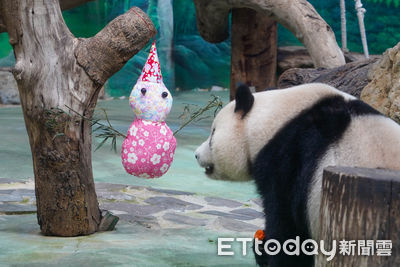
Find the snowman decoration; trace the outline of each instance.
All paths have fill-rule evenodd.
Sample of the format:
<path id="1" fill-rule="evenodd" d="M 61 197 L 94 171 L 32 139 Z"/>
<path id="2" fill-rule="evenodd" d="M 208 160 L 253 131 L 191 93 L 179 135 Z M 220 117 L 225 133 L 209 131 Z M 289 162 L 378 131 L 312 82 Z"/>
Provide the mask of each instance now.
<path id="1" fill-rule="evenodd" d="M 147 61 L 137 82 L 133 88 L 129 98 L 130 105 L 134 112 L 136 117 L 129 128 L 126 139 L 124 140 L 121 153 L 122 163 L 126 171 L 132 175 L 143 178 L 156 178 L 161 176 L 167 172 L 173 160 L 174 153 L 176 148 L 176 140 L 170 128 L 166 125 L 165 120 L 171 109 L 172 105 L 172 96 L 164 84 L 156 48 L 154 40 Z"/>

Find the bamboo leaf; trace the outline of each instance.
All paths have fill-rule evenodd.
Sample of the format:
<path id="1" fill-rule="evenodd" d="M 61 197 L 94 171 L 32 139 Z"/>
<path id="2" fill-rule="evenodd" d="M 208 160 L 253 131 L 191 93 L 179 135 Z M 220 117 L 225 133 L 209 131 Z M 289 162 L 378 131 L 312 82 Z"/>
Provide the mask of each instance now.
<path id="1" fill-rule="evenodd" d="M 101 143 L 99 143 L 99 144 L 96 148 L 94 152 L 95 152 L 104 145 L 105 142 L 107 141 L 108 137 L 107 137 L 103 139 Z"/>

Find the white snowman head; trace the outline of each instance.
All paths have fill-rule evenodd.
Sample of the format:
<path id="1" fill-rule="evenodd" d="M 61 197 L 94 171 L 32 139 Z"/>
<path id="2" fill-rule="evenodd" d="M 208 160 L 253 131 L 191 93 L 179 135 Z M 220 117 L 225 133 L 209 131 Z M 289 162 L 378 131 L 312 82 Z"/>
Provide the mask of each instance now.
<path id="1" fill-rule="evenodd" d="M 153 42 L 149 56 L 143 69 L 141 75 L 132 90 L 129 99 L 130 104 L 135 114 L 137 119 L 140 119 L 160 122 L 165 120 L 171 109 L 173 100 L 171 94 L 163 83 L 160 65 L 158 58 L 155 42 Z"/>

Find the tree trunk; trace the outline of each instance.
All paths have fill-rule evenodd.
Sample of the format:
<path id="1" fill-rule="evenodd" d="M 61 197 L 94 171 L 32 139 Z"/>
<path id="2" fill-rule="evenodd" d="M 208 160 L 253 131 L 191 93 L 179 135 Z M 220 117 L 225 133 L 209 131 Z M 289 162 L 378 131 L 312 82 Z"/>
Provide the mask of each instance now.
<path id="1" fill-rule="evenodd" d="M 231 59 L 231 70 L 230 97 L 232 101 L 235 95 L 238 81 L 255 87 L 256 91 L 261 91 L 266 88 L 275 86 L 276 78 L 277 54 L 277 23 L 273 20 L 254 10 L 246 8 L 236 9 L 232 10 Z"/>
<path id="2" fill-rule="evenodd" d="M 68 107 L 87 117 L 91 117 L 96 104 L 99 91 L 106 80 L 123 66 L 127 60 L 139 51 L 156 32 L 150 19 L 139 8 L 133 8 L 111 22 L 94 37 L 87 39 L 75 39 L 64 22 L 58 0 L 35 1 L 31 0 L 0 0 L 1 8 L 0 12 L 5 23 L 16 58 L 16 62 L 13 73 L 18 85 L 25 122 L 33 157 L 38 220 L 42 233 L 46 235 L 73 236 L 90 234 L 97 231 L 101 218 L 94 186 L 91 162 L 91 124 L 77 116 L 70 116 L 58 110 L 68 111 Z"/>

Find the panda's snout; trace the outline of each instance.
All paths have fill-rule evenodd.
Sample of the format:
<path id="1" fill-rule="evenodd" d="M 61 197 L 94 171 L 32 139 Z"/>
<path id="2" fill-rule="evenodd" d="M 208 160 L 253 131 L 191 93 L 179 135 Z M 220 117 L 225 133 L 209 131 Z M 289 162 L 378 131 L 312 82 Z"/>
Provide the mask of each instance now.
<path id="1" fill-rule="evenodd" d="M 205 168 L 205 171 L 207 175 L 209 175 L 213 173 L 214 169 L 214 165 L 211 160 L 211 154 L 209 150 L 207 142 L 205 142 L 195 150 L 195 157 L 199 165 L 203 168 Z"/>
<path id="2" fill-rule="evenodd" d="M 215 165 L 211 164 L 205 167 L 205 171 L 206 175 L 211 175 L 214 171 L 214 166 Z"/>

